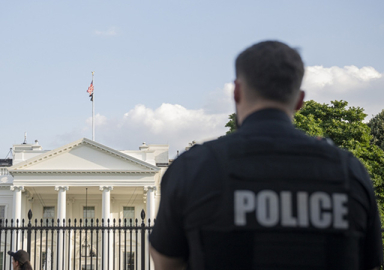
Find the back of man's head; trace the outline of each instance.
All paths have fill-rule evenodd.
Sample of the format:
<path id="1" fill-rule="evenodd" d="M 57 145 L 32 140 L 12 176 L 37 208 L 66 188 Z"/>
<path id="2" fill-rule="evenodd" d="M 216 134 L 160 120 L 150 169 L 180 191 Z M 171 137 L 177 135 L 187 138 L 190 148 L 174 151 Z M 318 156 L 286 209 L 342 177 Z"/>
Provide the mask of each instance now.
<path id="1" fill-rule="evenodd" d="M 302 80 L 304 73 L 304 65 L 298 52 L 285 44 L 277 41 L 265 41 L 256 44 L 248 48 L 237 56 L 235 65 L 237 78 L 241 77 L 244 78 L 248 86 L 256 95 L 268 100 L 273 100 L 285 104 L 289 104 L 293 102 L 299 93 Z"/>

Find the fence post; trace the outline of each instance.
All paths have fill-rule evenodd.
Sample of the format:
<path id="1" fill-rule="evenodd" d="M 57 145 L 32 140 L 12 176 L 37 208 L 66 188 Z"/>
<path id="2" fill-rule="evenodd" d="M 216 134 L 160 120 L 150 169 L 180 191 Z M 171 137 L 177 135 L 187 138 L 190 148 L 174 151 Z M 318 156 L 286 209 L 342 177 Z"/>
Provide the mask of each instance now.
<path id="1" fill-rule="evenodd" d="M 144 209 L 142 209 L 141 214 L 142 223 L 141 226 L 142 227 L 141 230 L 141 267 L 142 265 L 141 269 L 144 270 L 145 270 L 145 225 L 144 221 L 145 217 L 145 213 Z"/>
<path id="2" fill-rule="evenodd" d="M 28 218 L 29 220 L 28 224 L 27 237 L 27 251 L 29 255 L 30 257 L 31 255 L 31 232 L 32 234 L 31 229 L 32 226 L 31 221 L 33 215 L 32 214 L 31 208 L 28 213 Z"/>

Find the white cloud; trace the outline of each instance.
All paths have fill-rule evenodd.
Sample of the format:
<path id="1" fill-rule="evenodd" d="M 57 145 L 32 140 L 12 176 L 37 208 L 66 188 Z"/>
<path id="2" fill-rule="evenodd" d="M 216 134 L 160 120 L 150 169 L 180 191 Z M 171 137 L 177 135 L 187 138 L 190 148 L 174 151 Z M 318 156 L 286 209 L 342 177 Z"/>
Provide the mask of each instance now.
<path id="1" fill-rule="evenodd" d="M 309 89 L 312 91 L 317 91 L 322 89 L 331 88 L 336 91 L 341 92 L 345 92 L 364 87 L 368 84 L 373 80 L 381 78 L 383 75 L 381 74 L 372 67 L 365 67 L 359 68 L 355 66 L 346 66 L 342 68 L 335 66 L 329 68 L 325 68 L 322 66 L 311 66 L 306 68 L 306 72 L 303 83 L 303 89 Z"/>
<path id="2" fill-rule="evenodd" d="M 383 101 L 384 99 L 384 75 L 379 72 L 372 67 L 365 67 L 359 68 L 355 66 L 349 66 L 339 67 L 335 66 L 328 68 L 321 66 L 311 66 L 306 68 L 306 75 L 305 75 L 302 88 L 306 91 L 307 95 L 306 101 L 312 99 L 318 102 L 324 103 L 328 103 L 333 100 L 344 100 L 349 102 L 349 105 L 354 106 L 363 107 L 368 115 L 367 119 L 381 111 L 384 107 Z"/>
<path id="3" fill-rule="evenodd" d="M 101 129 L 96 127 L 96 137 L 103 141 L 109 146 L 113 142 L 118 149 L 128 149 L 137 148 L 142 142 L 164 144 L 169 144 L 171 156 L 175 154 L 177 150 L 183 151 L 189 142 L 194 141 L 201 141 L 214 138 L 224 135 L 227 129 L 224 127 L 228 118 L 228 114 L 209 114 L 202 109 L 196 110 L 191 110 L 177 104 L 171 104 L 163 103 L 160 107 L 153 109 L 149 108 L 144 105 L 137 105 L 120 119 L 106 119 Z"/>
<path id="4" fill-rule="evenodd" d="M 96 30 L 95 29 L 94 34 L 101 36 L 113 36 L 117 35 L 117 31 L 116 31 L 115 27 L 113 27 L 109 28 L 109 29 L 105 31 Z"/>
<path id="5" fill-rule="evenodd" d="M 95 137 L 97 141 L 110 147 L 122 150 L 127 150 L 138 149 L 142 142 L 149 144 L 170 144 L 170 157 L 173 158 L 176 154 L 177 150 L 183 151 L 189 142 L 195 141 L 199 142 L 216 138 L 225 134 L 228 129 L 224 126 L 228 121 L 228 117 L 234 110 L 234 106 L 232 100 L 233 84 L 224 84 L 224 87 L 208 94 L 206 105 L 201 109 L 193 110 L 178 104 L 163 103 L 157 109 L 150 108 L 143 104 L 139 104 L 119 118 L 110 118 L 104 115 L 95 114 Z M 69 132 L 58 136 L 46 147 L 54 148 L 78 139 L 84 137 L 90 138 L 92 133 L 92 117 L 85 120 L 85 126 L 81 128 L 76 128 Z"/>
<path id="6" fill-rule="evenodd" d="M 203 97 L 205 101 L 203 108 L 194 110 L 178 104 L 163 103 L 157 108 L 150 108 L 143 104 L 139 104 L 129 111 L 117 118 L 112 118 L 99 114 L 95 115 L 96 127 L 96 132 L 95 136 L 97 141 L 110 147 L 122 150 L 138 149 L 142 142 L 150 144 L 170 144 L 170 157 L 174 157 L 177 150 L 183 151 L 189 142 L 211 139 L 224 135 L 228 128 L 224 127 L 228 120 L 228 115 L 234 112 L 233 95 L 233 83 L 226 83 L 222 89 L 215 90 Z M 321 103 L 328 103 L 332 100 L 348 100 L 349 105 L 363 107 L 368 115 L 376 114 L 384 108 L 384 75 L 371 67 L 358 68 L 354 66 L 334 67 L 311 66 L 306 68 L 306 74 L 303 86 L 307 93 L 307 100 L 312 99 Z M 91 118 L 87 118 L 85 127 L 75 129 L 71 132 L 59 136 L 55 139 L 56 147 L 83 137 L 91 137 Z"/>
<path id="7" fill-rule="evenodd" d="M 189 132 L 187 133 L 193 132 L 196 128 L 197 133 L 202 132 L 205 134 L 209 135 L 210 131 L 218 128 L 222 121 L 222 114 L 207 114 L 203 109 L 195 110 L 189 110 L 180 105 L 163 103 L 160 107 L 154 110 L 147 108 L 143 105 L 138 105 L 133 109 L 124 115 L 124 121 L 137 125 L 141 125 L 147 128 L 152 134 L 157 135 L 167 134 Z M 196 135 L 202 139 L 202 135 Z"/>

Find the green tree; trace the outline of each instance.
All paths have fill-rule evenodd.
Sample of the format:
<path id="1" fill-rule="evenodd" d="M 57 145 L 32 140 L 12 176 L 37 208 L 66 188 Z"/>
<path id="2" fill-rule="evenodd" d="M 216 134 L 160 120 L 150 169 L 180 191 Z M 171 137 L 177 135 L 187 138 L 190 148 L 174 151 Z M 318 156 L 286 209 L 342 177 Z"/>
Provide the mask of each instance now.
<path id="1" fill-rule="evenodd" d="M 366 116 L 364 109 L 357 107 L 351 107 L 347 108 L 348 102 L 344 101 L 331 101 L 331 104 L 321 104 L 312 100 L 306 102 L 301 110 L 296 113 L 294 119 L 294 123 L 297 128 L 301 129 L 312 136 L 325 136 L 330 138 L 339 146 L 346 149 L 351 150 L 355 148 L 357 144 L 363 146 L 368 147 L 370 142 L 370 128 L 362 122 Z"/>
<path id="2" fill-rule="evenodd" d="M 226 135 L 230 134 L 236 131 L 236 126 L 235 122 L 236 114 L 234 113 L 230 115 L 229 116 L 229 120 L 226 124 L 226 125 L 224 126 L 229 128 L 229 131 L 226 132 Z"/>
<path id="3" fill-rule="evenodd" d="M 379 147 L 383 150 L 384 150 L 384 110 L 383 110 L 375 116 L 368 122 L 368 126 L 370 127 L 371 131 L 372 139 L 371 137 L 371 142 Z"/>

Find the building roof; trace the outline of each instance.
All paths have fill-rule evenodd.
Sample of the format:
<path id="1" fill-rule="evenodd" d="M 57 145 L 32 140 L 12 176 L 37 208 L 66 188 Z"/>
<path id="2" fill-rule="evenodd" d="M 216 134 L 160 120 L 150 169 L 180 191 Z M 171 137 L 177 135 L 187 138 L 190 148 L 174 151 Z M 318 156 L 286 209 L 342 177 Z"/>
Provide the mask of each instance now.
<path id="1" fill-rule="evenodd" d="M 53 173 L 53 171 L 60 172 L 77 172 L 81 173 L 90 172 L 138 172 L 142 173 L 145 172 L 159 172 L 159 168 L 151 164 L 96 142 L 86 138 L 83 138 L 66 145 L 31 158 L 14 165 L 9 168 L 10 174 L 32 172 L 32 173 L 43 172 Z M 86 146 L 85 150 L 80 151 L 80 146 Z M 126 162 L 118 162 L 118 160 L 124 161 Z M 114 162 L 117 164 L 112 164 Z"/>

